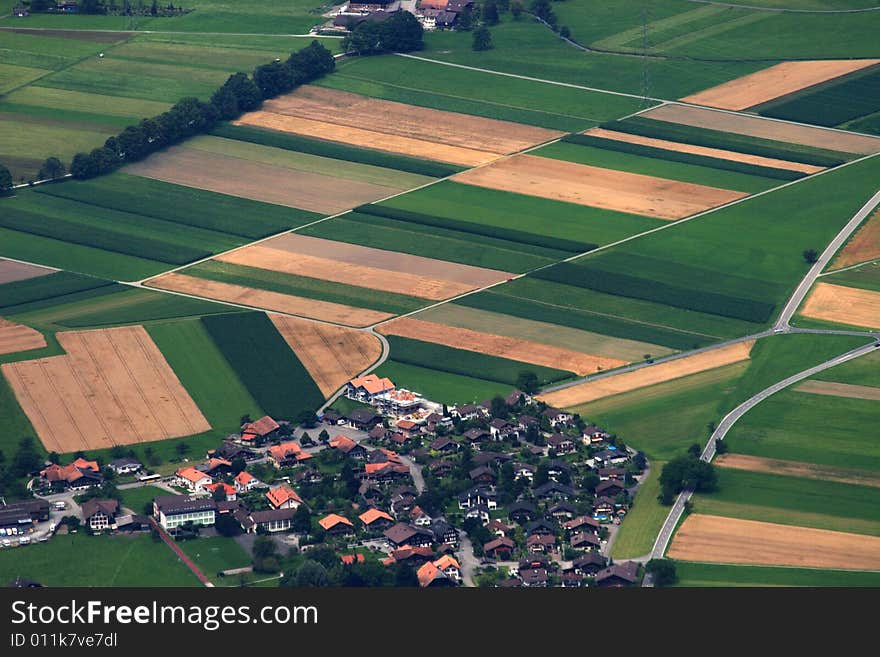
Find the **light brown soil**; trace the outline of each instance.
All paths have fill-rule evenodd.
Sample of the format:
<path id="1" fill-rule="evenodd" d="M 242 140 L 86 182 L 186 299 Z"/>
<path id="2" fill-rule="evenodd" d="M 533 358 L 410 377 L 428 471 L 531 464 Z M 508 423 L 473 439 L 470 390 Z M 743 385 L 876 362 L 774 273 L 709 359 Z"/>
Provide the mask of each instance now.
<path id="1" fill-rule="evenodd" d="M 288 252 L 260 245 L 256 245 L 220 256 L 216 260 L 295 275 L 303 276 L 433 300 L 440 300 L 449 298 L 471 290 L 473 286 L 411 274 L 342 262 L 338 260 L 301 254 L 292 255 Z"/>
<path id="2" fill-rule="evenodd" d="M 838 468 L 810 463 L 783 460 L 728 453 L 716 457 L 712 462 L 716 465 L 729 468 L 757 472 L 814 479 L 875 487 L 880 487 L 880 473 L 856 469 Z"/>
<path id="3" fill-rule="evenodd" d="M 836 256 L 830 268 L 834 269 L 841 268 L 875 259 L 880 257 L 880 210 L 877 210 L 856 233 Z"/>
<path id="4" fill-rule="evenodd" d="M 880 401 L 880 387 L 867 386 L 833 382 L 828 382 L 816 380 L 810 380 L 802 383 L 795 387 L 796 391 L 807 393 L 832 396 L 846 397 L 850 398 Z"/>
<path id="5" fill-rule="evenodd" d="M 58 270 L 13 261 L 4 259 L 0 259 L 0 284 L 3 284 L 20 280 L 24 280 L 53 273 Z"/>
<path id="6" fill-rule="evenodd" d="M 453 178 L 458 182 L 624 212 L 671 220 L 679 219 L 722 204 L 747 196 L 745 193 L 692 184 L 529 155 L 518 155 L 481 168 L 464 172 Z"/>
<path id="7" fill-rule="evenodd" d="M 858 135 L 816 127 L 799 125 L 752 116 L 748 116 L 715 110 L 672 104 L 667 104 L 644 112 L 640 116 L 658 120 L 768 139 L 805 145 L 847 153 L 869 154 L 880 151 L 880 138 Z"/>
<path id="8" fill-rule="evenodd" d="M 127 166 L 124 172 L 196 188 L 327 214 L 332 214 L 391 195 L 399 189 L 349 180 L 343 180 L 329 176 L 257 163 L 246 160 L 178 146 L 153 155 L 142 161 Z"/>
<path id="9" fill-rule="evenodd" d="M 267 241 L 264 245 L 298 255 L 313 255 L 346 263 L 403 273 L 412 274 L 445 281 L 460 283 L 473 289 L 506 280 L 513 274 L 496 270 L 445 261 L 419 256 L 291 233 L 287 233 Z M 426 244 L 426 251 L 430 251 L 430 246 Z"/>
<path id="10" fill-rule="evenodd" d="M 389 134 L 501 154 L 511 153 L 563 136 L 562 132 L 516 123 L 433 109 L 373 98 L 344 91 L 309 85 L 304 85 L 291 93 L 264 103 L 263 109 L 275 113 L 373 130 Z"/>
<path id="11" fill-rule="evenodd" d="M 382 325 L 378 330 L 385 335 L 396 335 L 523 362 L 574 372 L 579 375 L 595 374 L 600 369 L 607 370 L 626 364 L 626 361 L 592 355 L 539 343 L 439 324 L 410 318 L 401 318 Z"/>
<path id="12" fill-rule="evenodd" d="M 664 382 L 748 359 L 754 341 L 745 341 L 693 355 L 627 372 L 580 384 L 542 395 L 539 398 L 552 406 L 561 408 L 570 407 L 613 395 Z"/>
<path id="13" fill-rule="evenodd" d="M 39 332 L 25 325 L 19 324 L 0 318 L 0 355 L 35 349 L 43 348 L 47 346 L 44 336 Z"/>
<path id="14" fill-rule="evenodd" d="M 680 152 L 775 168 L 800 172 L 811 174 L 823 170 L 823 167 L 752 155 L 720 149 L 705 147 L 625 133 L 599 128 L 593 128 L 584 133 L 592 136 L 648 146 Z"/>
<path id="15" fill-rule="evenodd" d="M 498 158 L 498 154 L 471 148 L 440 144 L 434 142 L 389 134 L 379 131 L 269 112 L 263 110 L 249 113 L 233 123 L 237 125 L 248 125 L 325 140 L 340 142 L 356 146 L 464 166 L 475 166 L 487 163 Z"/>
<path id="16" fill-rule="evenodd" d="M 149 280 L 148 286 L 194 295 L 205 298 L 234 303 L 356 327 L 366 326 L 391 318 L 392 314 L 353 307 L 345 305 L 214 281 L 188 276 L 183 274 L 171 273 Z"/>
<path id="17" fill-rule="evenodd" d="M 743 110 L 855 71 L 880 63 L 878 59 L 864 59 L 862 60 L 829 60 L 784 62 L 680 99 L 685 102 L 712 107 L 731 110 Z"/>
<path id="18" fill-rule="evenodd" d="M 687 518 L 677 532 L 667 553 L 670 558 L 701 562 L 790 566 L 861 570 L 880 570 L 880 537 L 800 527 L 698 514 L 694 514 Z"/>
<path id="19" fill-rule="evenodd" d="M 880 327 L 880 292 L 855 288 L 820 282 L 815 285 L 813 290 L 809 295 L 800 312 L 803 316 L 835 322 L 876 329 Z"/>
<path id="20" fill-rule="evenodd" d="M 60 333 L 56 336 L 68 355 L 3 365 L 2 369 L 46 449 L 64 453 L 192 435 L 209 430 L 210 426 L 145 330 L 140 325 L 120 328 Z"/>
<path id="21" fill-rule="evenodd" d="M 306 368 L 326 398 L 328 398 L 348 381 L 368 368 L 380 358 L 383 346 L 377 337 L 367 332 L 331 326 L 284 316 L 269 314 L 270 319 Z"/>

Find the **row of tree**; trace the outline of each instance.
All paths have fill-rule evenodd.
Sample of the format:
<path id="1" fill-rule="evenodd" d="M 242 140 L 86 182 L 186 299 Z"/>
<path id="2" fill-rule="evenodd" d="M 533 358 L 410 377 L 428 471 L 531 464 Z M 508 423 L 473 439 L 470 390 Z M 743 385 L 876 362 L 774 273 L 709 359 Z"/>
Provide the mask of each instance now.
<path id="1" fill-rule="evenodd" d="M 169 110 L 155 117 L 144 119 L 138 124 L 126 127 L 120 134 L 108 138 L 103 147 L 94 149 L 89 153 L 76 153 L 71 164 L 70 171 L 75 178 L 84 179 L 107 173 L 126 163 L 139 160 L 154 152 L 211 129 L 220 121 L 238 118 L 243 113 L 257 109 L 263 101 L 291 91 L 298 86 L 321 77 L 334 70 L 335 62 L 332 53 L 315 40 L 310 45 L 290 55 L 287 61 L 277 61 L 256 67 L 251 77 L 241 72 L 234 74 L 215 92 L 207 103 L 193 97 L 183 98 Z"/>
<path id="2" fill-rule="evenodd" d="M 411 12 L 399 11 L 394 13 L 386 20 L 377 22 L 373 21 L 364 21 L 343 39 L 342 46 L 344 52 L 359 55 L 370 55 L 391 52 L 411 52 L 423 49 L 423 29 L 421 24 Z"/>

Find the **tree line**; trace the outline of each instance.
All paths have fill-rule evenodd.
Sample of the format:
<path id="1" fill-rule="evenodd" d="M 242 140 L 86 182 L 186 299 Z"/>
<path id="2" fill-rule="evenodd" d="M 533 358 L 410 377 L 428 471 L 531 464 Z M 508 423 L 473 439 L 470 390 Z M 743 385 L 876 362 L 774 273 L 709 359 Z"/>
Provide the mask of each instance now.
<path id="1" fill-rule="evenodd" d="M 143 119 L 139 124 L 127 126 L 119 135 L 109 137 L 103 146 L 86 153 L 77 153 L 71 162 L 70 171 L 74 178 L 85 179 L 108 173 L 125 164 L 143 159 L 152 153 L 212 129 L 218 122 L 236 119 L 246 112 L 258 109 L 263 101 L 291 91 L 298 86 L 322 77 L 335 69 L 335 61 L 331 52 L 314 39 L 311 44 L 291 54 L 286 61 L 277 60 L 257 67 L 250 77 L 241 71 L 232 75 L 214 93 L 208 103 L 193 97 L 183 98 L 170 109 L 155 117 Z"/>

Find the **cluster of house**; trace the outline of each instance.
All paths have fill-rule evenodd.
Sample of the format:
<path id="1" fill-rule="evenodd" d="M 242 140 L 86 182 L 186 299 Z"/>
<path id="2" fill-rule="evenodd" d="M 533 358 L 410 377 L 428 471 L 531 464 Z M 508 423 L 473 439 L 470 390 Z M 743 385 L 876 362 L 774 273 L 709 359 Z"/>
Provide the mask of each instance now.
<path id="1" fill-rule="evenodd" d="M 386 20 L 396 12 L 406 11 L 414 15 L 426 31 L 438 29 L 454 29 L 457 25 L 460 14 L 474 5 L 473 0 L 352 0 L 342 6 L 339 11 L 333 18 L 332 25 L 327 29 L 341 31 L 351 31 L 364 22 L 380 22 Z"/>

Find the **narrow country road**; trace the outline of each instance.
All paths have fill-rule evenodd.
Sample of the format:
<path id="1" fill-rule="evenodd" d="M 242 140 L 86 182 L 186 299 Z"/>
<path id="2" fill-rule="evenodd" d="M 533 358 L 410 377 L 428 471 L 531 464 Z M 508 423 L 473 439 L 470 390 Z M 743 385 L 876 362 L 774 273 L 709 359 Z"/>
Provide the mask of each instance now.
<path id="1" fill-rule="evenodd" d="M 474 587 L 475 583 L 473 578 L 473 574 L 480 564 L 474 553 L 472 542 L 465 532 L 459 530 L 459 538 L 460 548 L 458 552 L 459 556 L 459 564 L 461 568 L 463 585 L 467 587 Z"/>
<path id="2" fill-rule="evenodd" d="M 421 471 L 421 467 L 410 458 L 406 456 L 400 455 L 399 457 L 402 463 L 407 466 L 414 483 L 415 488 L 419 494 L 424 492 L 426 485 Z"/>

